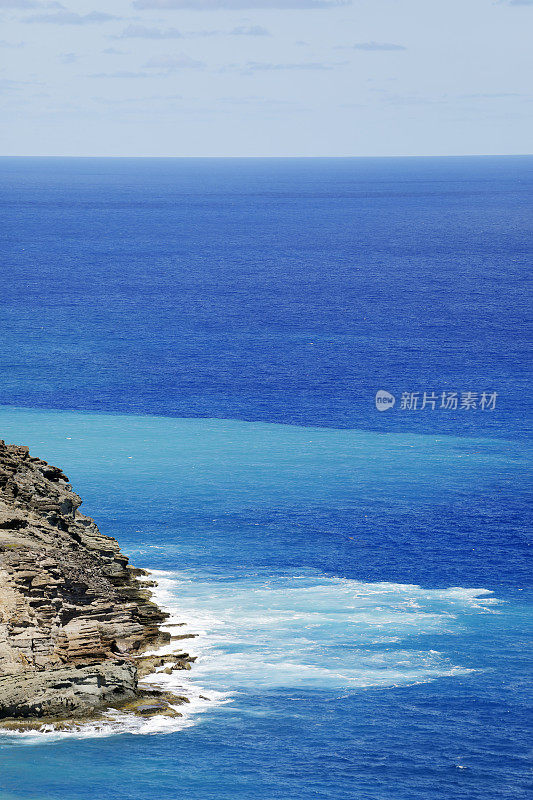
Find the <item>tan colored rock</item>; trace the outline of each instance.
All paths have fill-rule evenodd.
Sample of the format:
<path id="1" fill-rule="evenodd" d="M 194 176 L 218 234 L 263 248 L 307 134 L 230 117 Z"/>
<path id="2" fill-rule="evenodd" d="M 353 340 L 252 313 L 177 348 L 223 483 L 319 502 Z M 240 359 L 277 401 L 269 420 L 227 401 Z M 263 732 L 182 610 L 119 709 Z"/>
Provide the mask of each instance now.
<path id="1" fill-rule="evenodd" d="M 170 641 L 170 635 L 159 628 L 168 616 L 152 602 L 145 571 L 131 567 L 115 540 L 100 533 L 94 521 L 79 512 L 81 500 L 72 490 L 63 471 L 31 456 L 27 448 L 7 445 L 0 439 L 0 718 L 76 716 L 135 697 L 141 670 L 137 669 L 138 657 L 142 652 Z"/>

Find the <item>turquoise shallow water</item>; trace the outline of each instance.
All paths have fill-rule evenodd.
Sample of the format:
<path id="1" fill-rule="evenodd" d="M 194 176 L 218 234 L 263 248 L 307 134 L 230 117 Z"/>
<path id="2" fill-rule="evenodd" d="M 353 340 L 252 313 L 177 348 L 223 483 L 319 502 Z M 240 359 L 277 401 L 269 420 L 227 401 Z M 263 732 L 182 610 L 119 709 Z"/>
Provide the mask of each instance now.
<path id="1" fill-rule="evenodd" d="M 134 562 L 158 571 L 165 604 L 197 634 L 198 661 L 187 688 L 195 700 L 178 729 L 140 730 L 123 718 L 102 732 L 86 730 L 77 738 L 0 739 L 0 799 L 19 800 L 296 800 L 521 800 L 529 795 L 531 568 L 529 446 L 531 400 L 527 335 L 533 157 L 431 159 L 0 159 L 1 241 L 0 434 L 63 467 L 103 531 L 117 537 Z M 401 409 L 402 392 L 497 392 L 495 410 Z M 379 388 L 396 394 L 395 408 L 378 414 L 373 400 Z"/>
<path id="2" fill-rule="evenodd" d="M 159 600 L 172 612 L 172 622 L 186 622 L 198 660 L 192 673 L 175 681 L 195 699 L 184 721 L 142 727 L 130 719 L 114 719 L 101 732 L 86 728 L 74 737 L 54 734 L 1 738 L 1 789 L 17 800 L 99 797 L 107 799 L 170 798 L 184 790 L 199 798 L 371 798 L 526 797 L 528 576 L 516 570 L 527 549 L 523 519 L 513 519 L 512 505 L 521 502 L 530 447 L 520 442 L 412 434 L 390 434 L 231 421 L 26 410 L 1 407 L 0 426 L 7 441 L 26 441 L 33 452 L 63 467 L 103 532 L 117 537 L 134 563 L 156 570 Z M 502 514 L 507 517 L 506 537 L 501 537 Z"/>

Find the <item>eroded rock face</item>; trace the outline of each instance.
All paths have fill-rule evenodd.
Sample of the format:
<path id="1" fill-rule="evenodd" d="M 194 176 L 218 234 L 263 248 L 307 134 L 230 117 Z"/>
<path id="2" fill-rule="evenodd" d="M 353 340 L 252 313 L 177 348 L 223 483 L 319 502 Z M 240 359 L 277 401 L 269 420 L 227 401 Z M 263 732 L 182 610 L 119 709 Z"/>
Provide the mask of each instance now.
<path id="1" fill-rule="evenodd" d="M 150 590 L 143 583 L 144 571 L 131 568 L 115 540 L 100 533 L 94 521 L 79 512 L 81 500 L 72 490 L 63 471 L 29 455 L 28 448 L 6 444 L 0 439 L 0 718 L 70 716 L 135 698 L 137 685 L 136 657 L 144 651 L 169 642 L 169 634 L 161 631 L 160 626 L 167 616 L 151 600 Z"/>

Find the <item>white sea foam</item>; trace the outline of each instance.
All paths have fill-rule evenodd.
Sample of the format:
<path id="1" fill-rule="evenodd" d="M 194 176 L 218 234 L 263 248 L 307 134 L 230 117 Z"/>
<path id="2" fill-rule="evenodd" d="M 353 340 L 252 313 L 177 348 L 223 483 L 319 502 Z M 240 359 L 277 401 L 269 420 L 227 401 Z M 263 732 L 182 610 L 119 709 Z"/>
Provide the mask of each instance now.
<path id="1" fill-rule="evenodd" d="M 158 734 L 178 731 L 195 724 L 199 716 L 238 698 L 240 693 L 260 693 L 273 690 L 354 692 L 366 689 L 399 687 L 471 673 L 475 668 L 454 664 L 445 652 L 429 648 L 439 634 L 462 634 L 468 619 L 495 612 L 498 601 L 487 590 L 456 587 L 430 590 L 414 585 L 387 583 L 366 583 L 328 576 L 258 577 L 225 580 L 153 570 L 154 600 L 171 614 L 165 626 L 170 633 L 193 635 L 173 642 L 153 652 L 164 654 L 183 650 L 196 657 L 192 670 L 167 674 L 160 669 L 140 682 L 142 686 L 150 686 L 187 696 L 191 702 L 175 707 L 184 716 L 172 718 L 157 715 L 147 720 L 124 712 L 108 712 L 103 720 L 79 725 L 64 732 L 45 727 L 42 731 L 3 734 L 27 741 L 108 736 L 118 734 Z"/>
<path id="2" fill-rule="evenodd" d="M 465 625 L 464 616 L 491 613 L 498 602 L 487 590 L 457 588 L 430 590 L 413 585 L 386 583 L 365 583 L 347 579 L 324 576 L 305 576 L 261 578 L 251 577 L 235 580 L 211 580 L 155 570 L 152 575 L 157 581 L 156 600 L 171 613 L 170 625 L 187 620 L 185 631 L 196 635 L 187 643 L 197 659 L 189 681 L 232 694 L 236 692 L 275 689 L 329 690 L 400 686 L 473 672 L 473 668 L 453 664 L 445 653 L 423 648 L 420 637 L 461 633 Z"/>

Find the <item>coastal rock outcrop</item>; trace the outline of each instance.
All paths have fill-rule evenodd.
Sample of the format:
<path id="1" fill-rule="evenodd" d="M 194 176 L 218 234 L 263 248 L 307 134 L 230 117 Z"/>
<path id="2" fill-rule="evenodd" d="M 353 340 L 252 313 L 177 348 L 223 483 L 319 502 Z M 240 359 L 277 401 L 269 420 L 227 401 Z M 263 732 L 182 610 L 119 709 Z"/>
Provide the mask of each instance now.
<path id="1" fill-rule="evenodd" d="M 146 674 L 142 653 L 170 642 L 170 634 L 160 628 L 168 616 L 152 601 L 146 572 L 132 567 L 114 539 L 100 533 L 94 521 L 79 511 L 81 500 L 73 491 L 67 478 L 60 469 L 30 455 L 27 447 L 7 445 L 0 439 L 0 719 L 83 717 L 97 709 L 134 702 L 139 696 L 137 685 L 139 674 Z M 180 654 L 184 665 L 190 666 L 188 654 Z"/>

